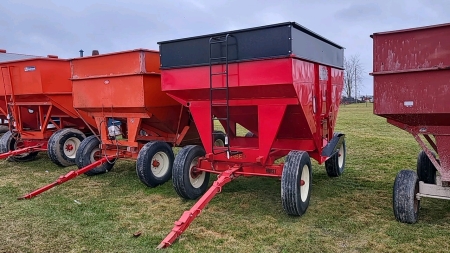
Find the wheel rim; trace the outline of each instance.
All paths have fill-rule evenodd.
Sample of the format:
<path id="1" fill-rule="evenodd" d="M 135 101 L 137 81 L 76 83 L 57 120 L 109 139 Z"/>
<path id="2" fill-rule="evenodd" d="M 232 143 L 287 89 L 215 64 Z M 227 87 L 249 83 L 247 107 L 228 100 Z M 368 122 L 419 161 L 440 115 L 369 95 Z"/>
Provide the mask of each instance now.
<path id="1" fill-rule="evenodd" d="M 90 158 L 91 163 L 92 163 L 98 160 L 98 159 L 101 155 L 101 151 L 100 148 L 94 148 L 91 153 Z"/>
<path id="2" fill-rule="evenodd" d="M 300 183 L 300 193 L 302 202 L 305 202 L 308 196 L 309 190 L 310 180 L 309 169 L 307 165 L 304 165 L 302 169 L 302 171 Z"/>
<path id="3" fill-rule="evenodd" d="M 78 138 L 75 137 L 71 137 L 65 141 L 63 146 L 64 148 L 64 155 L 69 158 L 75 158 L 76 156 L 76 152 L 81 142 Z"/>
<path id="4" fill-rule="evenodd" d="M 344 144 L 341 144 L 341 145 L 338 152 L 338 164 L 339 168 L 342 168 L 344 164 L 345 152 L 344 148 Z"/>
<path id="5" fill-rule="evenodd" d="M 418 213 L 419 207 L 419 201 L 417 197 L 417 195 L 419 192 L 419 190 L 418 183 L 415 184 L 414 195 L 414 213 Z"/>
<path id="6" fill-rule="evenodd" d="M 225 145 L 223 140 L 219 139 L 217 139 L 216 141 L 215 139 L 214 146 L 219 147 L 224 147 Z"/>
<path id="7" fill-rule="evenodd" d="M 20 140 L 14 139 L 13 150 L 17 150 L 25 147 L 23 142 Z M 20 158 L 28 156 L 31 153 L 23 153 L 21 154 L 13 156 L 19 158 Z"/>
<path id="8" fill-rule="evenodd" d="M 204 182 L 205 180 L 206 173 L 202 171 L 201 173 L 198 173 L 194 171 L 195 166 L 198 164 L 198 157 L 197 157 L 191 162 L 189 170 L 189 178 L 191 185 L 195 188 L 200 188 Z"/>
<path id="9" fill-rule="evenodd" d="M 159 151 L 152 157 L 151 170 L 153 174 L 157 177 L 161 177 L 165 175 L 168 172 L 169 168 L 169 158 L 167 154 L 165 152 Z"/>

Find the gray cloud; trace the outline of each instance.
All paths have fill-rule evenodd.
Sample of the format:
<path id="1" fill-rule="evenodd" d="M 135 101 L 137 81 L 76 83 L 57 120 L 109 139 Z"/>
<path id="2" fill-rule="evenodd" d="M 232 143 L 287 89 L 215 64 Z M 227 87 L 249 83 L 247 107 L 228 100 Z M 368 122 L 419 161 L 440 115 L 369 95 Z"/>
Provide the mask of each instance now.
<path id="1" fill-rule="evenodd" d="M 356 22 L 365 21 L 368 19 L 373 19 L 371 20 L 378 18 L 382 14 L 382 10 L 380 6 L 378 4 L 369 2 L 364 2 L 366 3 L 359 3 L 351 5 L 346 8 L 340 10 L 335 13 L 335 17 L 338 19 L 349 22 Z"/>

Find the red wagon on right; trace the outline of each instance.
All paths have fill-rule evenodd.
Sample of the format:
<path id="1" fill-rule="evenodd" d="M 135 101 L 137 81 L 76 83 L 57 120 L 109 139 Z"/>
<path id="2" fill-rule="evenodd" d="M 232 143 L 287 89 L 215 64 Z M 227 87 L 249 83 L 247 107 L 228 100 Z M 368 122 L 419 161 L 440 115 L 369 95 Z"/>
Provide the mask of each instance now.
<path id="1" fill-rule="evenodd" d="M 393 192 L 393 211 L 397 220 L 406 223 L 417 223 L 421 197 L 426 197 L 450 200 L 450 106 L 449 102 L 450 88 L 450 23 L 439 25 L 394 31 L 375 33 L 371 36 L 373 40 L 373 66 L 374 88 L 374 114 L 386 118 L 389 123 L 412 134 L 422 149 L 418 155 L 416 172 L 411 170 L 402 170 L 398 173 L 394 183 Z"/>
<path id="2" fill-rule="evenodd" d="M 186 199 L 196 199 L 200 197 L 199 201 L 176 222 L 173 231 L 160 243 L 159 248 L 169 247 L 224 185 L 239 176 L 263 176 L 281 179 L 281 197 L 284 210 L 291 215 L 299 216 L 304 214 L 309 204 L 312 180 L 311 156 L 320 164 L 324 163 L 329 176 L 334 177 L 343 174 L 345 162 L 345 134 L 334 132 L 343 84 L 343 47 L 293 22 L 279 24 L 169 41 L 160 42 L 162 90 L 188 108 L 198 129 L 203 146 L 189 145 L 182 148 L 175 159 L 173 170 L 173 184 L 177 194 Z M 218 129 L 224 129 L 226 134 L 224 147 L 213 146 L 213 141 Z M 207 190 L 210 173 L 219 174 L 217 181 Z M 275 162 L 286 156 L 284 163 Z"/>

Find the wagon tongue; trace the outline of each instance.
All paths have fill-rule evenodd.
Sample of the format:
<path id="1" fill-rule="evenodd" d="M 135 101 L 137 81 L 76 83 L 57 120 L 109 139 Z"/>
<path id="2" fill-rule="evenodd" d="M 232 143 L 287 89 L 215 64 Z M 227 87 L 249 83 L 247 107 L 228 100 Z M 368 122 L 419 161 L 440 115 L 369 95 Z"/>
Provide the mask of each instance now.
<path id="1" fill-rule="evenodd" d="M 84 173 L 97 167 L 106 162 L 117 158 L 114 156 L 107 156 L 109 157 L 104 157 L 85 167 L 77 170 L 68 172 L 65 176 L 60 176 L 57 180 L 52 183 L 38 189 L 30 193 L 18 198 L 18 200 L 29 199 L 30 199 L 54 187 L 58 185 L 66 182 Z"/>
<path id="2" fill-rule="evenodd" d="M 193 221 L 201 212 L 217 193 L 220 193 L 223 186 L 231 181 L 237 177 L 234 173 L 241 168 L 239 166 L 235 166 L 225 171 L 218 176 L 218 178 L 209 189 L 197 202 L 189 211 L 185 211 L 178 221 L 175 222 L 175 225 L 170 233 L 166 237 L 158 246 L 157 249 L 160 249 L 168 247 L 184 232 Z"/>
<path id="3" fill-rule="evenodd" d="M 20 154 L 31 153 L 37 151 L 41 151 L 42 149 L 42 144 L 38 145 L 22 148 L 20 149 L 12 150 L 8 152 L 0 154 L 0 159 L 7 159 L 8 157 L 22 155 Z"/>

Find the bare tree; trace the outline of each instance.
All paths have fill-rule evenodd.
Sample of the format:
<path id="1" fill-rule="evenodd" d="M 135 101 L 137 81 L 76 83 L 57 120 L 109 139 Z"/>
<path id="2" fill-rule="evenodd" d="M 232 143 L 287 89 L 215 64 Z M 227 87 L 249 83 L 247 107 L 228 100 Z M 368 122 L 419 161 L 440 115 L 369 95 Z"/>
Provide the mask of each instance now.
<path id="1" fill-rule="evenodd" d="M 345 67 L 344 76 L 344 85 L 343 92 L 347 98 L 352 98 L 352 94 L 357 99 L 358 95 L 358 91 L 363 87 L 362 78 L 364 73 L 364 69 L 361 62 L 359 55 L 352 55 L 349 57 L 344 59 L 344 69 Z"/>

